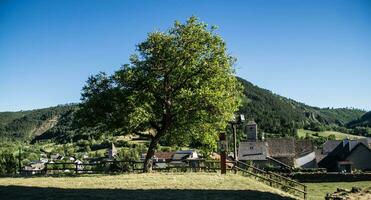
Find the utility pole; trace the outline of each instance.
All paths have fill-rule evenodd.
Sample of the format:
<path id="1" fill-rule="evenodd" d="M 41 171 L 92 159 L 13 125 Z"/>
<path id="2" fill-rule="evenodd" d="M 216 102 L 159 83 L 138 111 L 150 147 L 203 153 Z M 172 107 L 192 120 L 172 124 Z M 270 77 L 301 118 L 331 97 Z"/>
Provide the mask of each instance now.
<path id="1" fill-rule="evenodd" d="M 237 133 L 236 134 L 237 130 L 237 125 L 236 123 L 232 123 L 233 133 L 233 137 L 234 153 L 234 158 L 237 162 L 238 158 L 237 145 L 237 135 L 236 137 Z"/>
<path id="2" fill-rule="evenodd" d="M 21 163 L 21 147 L 19 147 L 18 163 L 19 174 L 21 174 L 21 168 L 22 170 Z"/>
<path id="3" fill-rule="evenodd" d="M 233 154 L 234 158 L 237 162 L 238 158 L 238 154 L 237 143 L 237 127 L 238 125 L 242 125 L 245 121 L 245 118 L 243 114 L 235 116 L 233 120 L 229 122 L 231 124 L 233 133 L 233 143 L 234 149 Z"/>

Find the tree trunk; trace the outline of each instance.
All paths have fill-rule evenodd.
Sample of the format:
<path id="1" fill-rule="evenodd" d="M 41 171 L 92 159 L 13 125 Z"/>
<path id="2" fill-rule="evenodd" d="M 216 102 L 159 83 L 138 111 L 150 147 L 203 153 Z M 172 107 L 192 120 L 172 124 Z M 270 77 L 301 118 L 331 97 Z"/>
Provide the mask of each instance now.
<path id="1" fill-rule="evenodd" d="M 152 170 L 152 157 L 153 157 L 155 153 L 155 149 L 160 139 L 160 134 L 157 133 L 155 137 L 153 137 L 150 143 L 146 156 L 143 167 L 143 172 L 151 172 Z"/>

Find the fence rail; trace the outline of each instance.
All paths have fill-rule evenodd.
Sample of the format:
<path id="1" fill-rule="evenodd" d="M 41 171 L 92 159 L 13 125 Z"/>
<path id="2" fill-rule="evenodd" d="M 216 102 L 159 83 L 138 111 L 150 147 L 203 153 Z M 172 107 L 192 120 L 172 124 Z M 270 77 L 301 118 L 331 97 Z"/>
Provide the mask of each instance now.
<path id="1" fill-rule="evenodd" d="M 301 197 L 305 199 L 307 199 L 308 192 L 307 191 L 307 186 L 299 182 L 284 176 L 280 175 L 276 173 L 270 172 L 265 171 L 254 166 L 253 165 L 238 161 L 235 161 L 235 165 L 234 168 L 236 172 L 241 172 L 260 180 L 273 187 L 275 187 L 296 196 Z"/>
<path id="2" fill-rule="evenodd" d="M 67 163 L 46 163 L 43 170 L 22 170 L 23 173 L 38 174 L 56 174 L 63 173 L 86 174 L 109 173 L 136 172 L 143 170 L 144 162 L 140 161 L 103 161 L 98 163 L 75 163 L 71 162 Z M 268 172 L 246 163 L 238 161 L 227 161 L 227 169 L 239 173 L 246 174 L 263 182 L 272 187 L 274 187 L 299 197 L 307 198 L 307 186 L 290 178 L 283 176 L 273 172 Z M 171 163 L 173 162 L 154 162 L 152 170 L 156 171 L 179 172 L 215 172 L 221 169 L 219 160 L 210 160 L 198 159 L 196 160 L 189 160 L 185 162 Z"/>
<path id="3" fill-rule="evenodd" d="M 71 162 L 49 163 L 45 163 L 45 167 L 41 172 L 47 174 L 66 173 L 66 172 L 79 174 L 86 173 L 104 173 L 127 172 L 131 172 L 142 171 L 143 169 L 144 162 L 140 161 L 103 161 L 96 163 L 75 163 Z M 185 162 L 174 163 L 170 162 L 154 162 L 152 170 L 157 171 L 207 171 L 207 172 L 220 170 L 220 162 L 216 160 L 208 160 L 199 159 L 195 160 L 189 160 Z M 233 170 L 234 162 L 230 161 L 227 163 L 229 166 L 228 170 Z M 30 170 L 28 171 L 22 170 L 22 172 L 36 172 L 36 171 L 40 174 L 40 170 Z"/>

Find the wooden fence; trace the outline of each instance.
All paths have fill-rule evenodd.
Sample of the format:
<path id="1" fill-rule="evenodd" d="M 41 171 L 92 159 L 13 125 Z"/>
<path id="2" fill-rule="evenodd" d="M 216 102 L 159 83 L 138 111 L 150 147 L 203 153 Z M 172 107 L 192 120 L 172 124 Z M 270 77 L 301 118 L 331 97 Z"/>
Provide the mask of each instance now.
<path id="1" fill-rule="evenodd" d="M 130 173 L 141 172 L 143 169 L 143 161 L 102 161 L 97 163 L 46 163 L 44 169 L 35 171 L 35 172 L 48 175 L 53 174 L 67 173 L 74 174 L 87 174 L 110 173 L 115 173 L 132 172 Z M 242 174 L 252 177 L 266 184 L 301 198 L 307 199 L 307 186 L 290 178 L 283 176 L 273 172 L 265 171 L 254 166 L 253 165 L 238 161 L 227 161 L 227 169 Z M 215 172 L 221 169 L 220 166 L 220 161 L 216 160 L 210 160 L 199 159 L 195 160 L 190 160 L 183 162 L 179 162 L 175 163 L 171 162 L 154 162 L 152 170 L 156 171 L 177 172 Z"/>
<path id="2" fill-rule="evenodd" d="M 62 163 L 45 163 L 45 166 L 42 173 L 46 174 L 70 173 L 81 174 L 88 173 L 92 174 L 101 173 L 111 173 L 134 172 L 139 172 L 143 170 L 143 161 L 101 161 L 103 162 L 91 163 L 74 163 L 70 162 Z M 195 160 L 189 160 L 185 162 L 171 163 L 173 162 L 154 162 L 152 170 L 154 171 L 191 172 L 215 172 L 220 170 L 220 161 L 214 160 L 208 160 L 199 159 Z M 229 170 L 233 170 L 234 162 L 228 162 Z"/>
<path id="3" fill-rule="evenodd" d="M 307 199 L 307 186 L 301 183 L 287 177 L 278 174 L 273 172 L 268 172 L 253 166 L 253 165 L 238 161 L 236 161 L 234 167 L 236 173 L 239 172 L 243 174 L 246 174 L 263 182 L 271 186 L 279 189 L 289 193 L 293 195 Z"/>

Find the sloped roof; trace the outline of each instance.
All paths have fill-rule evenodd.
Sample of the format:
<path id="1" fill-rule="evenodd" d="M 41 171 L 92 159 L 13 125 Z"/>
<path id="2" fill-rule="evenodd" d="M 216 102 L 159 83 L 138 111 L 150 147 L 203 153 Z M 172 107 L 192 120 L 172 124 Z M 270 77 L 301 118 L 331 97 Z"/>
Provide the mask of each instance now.
<path id="1" fill-rule="evenodd" d="M 175 152 L 156 152 L 154 156 L 159 159 L 169 160 L 171 159 Z"/>
<path id="2" fill-rule="evenodd" d="M 327 154 L 333 151 L 342 141 L 340 140 L 328 140 L 323 144 L 322 148 L 322 152 L 323 154 Z"/>
<path id="3" fill-rule="evenodd" d="M 296 140 L 295 138 L 291 137 L 289 138 L 270 138 L 266 140 L 268 144 L 268 155 L 272 157 L 284 157 L 288 156 L 293 157 L 299 157 L 303 155 L 305 155 L 314 151 L 314 146 L 312 141 L 308 140 Z"/>
<path id="4" fill-rule="evenodd" d="M 355 147 L 351 149 L 352 150 L 348 153 L 349 154 L 345 156 L 345 160 L 346 159 L 353 154 L 354 151 L 359 148 L 364 148 L 368 150 L 371 159 L 371 150 L 368 145 L 363 144 L 365 143 L 359 142 Z"/>
<path id="5" fill-rule="evenodd" d="M 249 125 L 257 125 L 257 123 L 256 122 L 252 120 L 253 121 L 250 121 L 246 124 Z"/>
<path id="6" fill-rule="evenodd" d="M 316 162 L 319 163 L 322 159 L 326 157 L 326 155 L 324 154 L 322 154 L 321 150 L 317 150 L 315 151 L 316 157 Z"/>
<path id="7" fill-rule="evenodd" d="M 369 147 L 362 142 L 360 141 L 354 140 L 348 141 L 350 140 L 343 140 L 338 144 L 334 150 L 329 153 L 326 157 L 321 160 L 318 164 L 320 167 L 324 167 L 330 170 L 330 171 L 334 171 L 336 169 L 336 165 L 338 161 L 343 161 L 354 151 L 361 146 L 365 147 L 366 148 L 371 151 Z"/>
<path id="8" fill-rule="evenodd" d="M 294 138 L 269 138 L 271 139 L 267 139 L 268 147 L 268 155 L 272 157 L 294 157 L 295 155 L 295 142 Z"/>
<path id="9" fill-rule="evenodd" d="M 315 149 L 312 141 L 307 139 L 303 140 L 295 140 L 295 156 L 298 157 L 304 156 L 311 153 L 315 151 Z"/>

